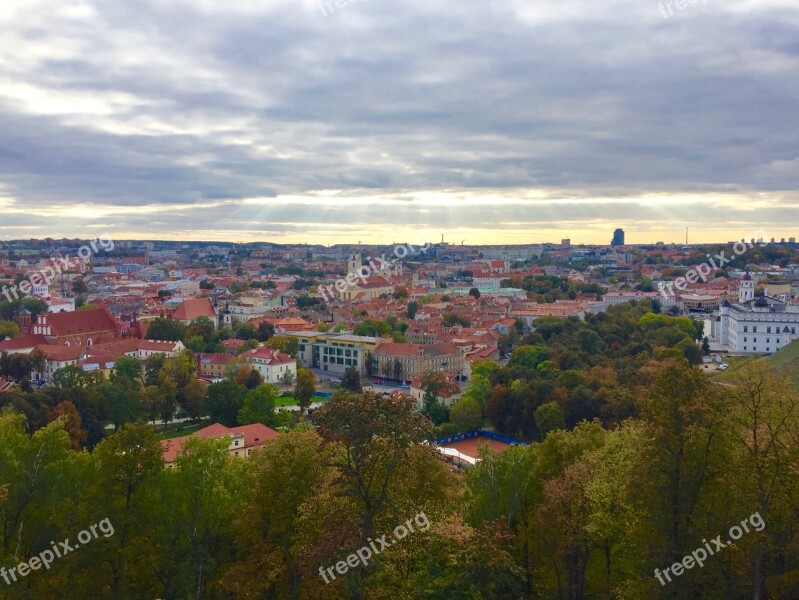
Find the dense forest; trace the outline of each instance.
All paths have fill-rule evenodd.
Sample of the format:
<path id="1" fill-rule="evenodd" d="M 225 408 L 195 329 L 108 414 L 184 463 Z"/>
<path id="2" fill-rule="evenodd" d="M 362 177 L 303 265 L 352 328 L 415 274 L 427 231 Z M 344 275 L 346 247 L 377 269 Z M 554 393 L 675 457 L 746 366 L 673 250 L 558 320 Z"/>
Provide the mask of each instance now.
<path id="1" fill-rule="evenodd" d="M 515 599 L 768 598 L 790 600 L 799 597 L 799 395 L 789 380 L 763 360 L 751 360 L 718 381 L 694 366 L 701 330 L 691 319 L 659 315 L 646 304 L 613 307 L 606 313 L 577 319 L 539 319 L 535 332 L 523 335 L 506 366 L 478 363 L 464 397 L 437 425 L 408 398 L 342 390 L 309 417 L 287 424 L 286 430 L 249 459 L 232 459 L 224 450 L 226 442 L 192 438 L 174 468 L 165 468 L 159 437 L 142 412 L 142 400 L 167 388 L 190 395 L 193 375 L 187 356 L 150 365 L 139 377 L 127 364 L 109 381 L 84 381 L 61 375 L 58 388 L 6 395 L 0 417 L 0 567 L 10 570 L 69 539 L 73 543 L 94 524 L 106 526 L 70 552 L 6 583 L 0 570 L 0 599 L 157 599 L 500 598 Z M 484 453 L 480 462 L 460 473 L 442 459 L 429 440 L 452 428 L 465 427 L 471 420 L 532 441 L 499 454 Z M 274 419 L 255 410 L 263 385 L 242 372 L 232 372 L 215 394 L 242 404 L 226 407 L 232 423 Z M 102 423 L 115 408 L 128 407 L 116 430 L 105 431 Z M 209 402 L 198 391 L 192 398 L 201 414 Z M 370 547 L 368 564 L 348 561 Z M 689 559 L 703 549 L 702 566 Z"/>

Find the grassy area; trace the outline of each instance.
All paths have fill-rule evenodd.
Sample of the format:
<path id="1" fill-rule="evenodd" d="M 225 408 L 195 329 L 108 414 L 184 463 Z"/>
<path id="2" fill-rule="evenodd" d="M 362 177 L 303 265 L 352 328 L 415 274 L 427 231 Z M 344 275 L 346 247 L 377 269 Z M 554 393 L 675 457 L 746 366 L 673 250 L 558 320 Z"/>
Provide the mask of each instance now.
<path id="1" fill-rule="evenodd" d="M 297 402 L 295 398 L 291 396 L 282 397 L 282 396 L 275 399 L 275 407 L 281 407 L 297 405 Z"/>
<path id="2" fill-rule="evenodd" d="M 200 424 L 188 425 L 182 426 L 177 429 L 164 432 L 159 432 L 161 439 L 170 439 L 184 436 L 189 435 L 194 432 L 207 426 L 206 422 Z"/>
<path id="3" fill-rule="evenodd" d="M 766 361 L 770 363 L 776 370 L 784 373 L 791 377 L 795 385 L 799 386 L 799 339 L 787 345 L 777 352 L 767 357 Z"/>

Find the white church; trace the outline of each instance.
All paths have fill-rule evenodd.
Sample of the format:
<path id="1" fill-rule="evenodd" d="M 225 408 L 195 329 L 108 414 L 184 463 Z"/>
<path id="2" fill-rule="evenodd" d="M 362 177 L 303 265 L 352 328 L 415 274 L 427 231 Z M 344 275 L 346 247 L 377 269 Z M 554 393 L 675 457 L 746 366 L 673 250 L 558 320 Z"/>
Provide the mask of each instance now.
<path id="1" fill-rule="evenodd" d="M 737 302 L 730 303 L 726 298 L 719 308 L 712 325 L 711 338 L 724 350 L 737 353 L 750 354 L 772 354 L 797 338 L 797 328 L 799 328 L 799 305 L 793 305 L 779 299 L 768 296 L 755 297 L 755 282 L 747 272 L 739 285 L 739 297 Z"/>

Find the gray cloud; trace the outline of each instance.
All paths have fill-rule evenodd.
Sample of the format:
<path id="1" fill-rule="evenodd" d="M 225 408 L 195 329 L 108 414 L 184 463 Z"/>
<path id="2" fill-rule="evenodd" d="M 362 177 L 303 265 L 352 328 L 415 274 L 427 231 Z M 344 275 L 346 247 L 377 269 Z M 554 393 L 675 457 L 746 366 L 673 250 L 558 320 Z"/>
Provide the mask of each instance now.
<path id="1" fill-rule="evenodd" d="M 791 228 L 799 224 L 793 205 L 799 185 L 799 145 L 793 125 L 799 92 L 799 8 L 778 0 L 697 3 L 663 20 L 656 1 L 616 0 L 601 4 L 580 0 L 557 5 L 513 0 L 451 2 L 415 0 L 352 2 L 325 17 L 312 2 L 185 2 L 98 0 L 59 3 L 10 0 L 9 27 L 0 27 L 0 182 L 15 211 L 0 210 L 0 238 L 53 225 L 48 211 L 77 204 L 98 206 L 98 218 L 66 216 L 58 225 L 76 231 L 95 222 L 112 223 L 120 230 L 160 234 L 227 227 L 231 230 L 297 234 L 320 222 L 376 227 L 392 224 L 499 230 L 531 222 L 530 211 L 552 228 L 580 230 L 608 221 L 658 224 L 663 218 L 734 226 L 753 216 L 741 202 L 769 200 L 753 218 Z M 535 189 L 550 197 L 598 198 L 575 209 L 564 203 L 419 209 L 419 194 L 448 191 L 508 197 Z M 713 207 L 699 217 L 696 205 L 609 204 L 602 199 L 655 195 L 704 195 Z M 314 193 L 333 189 L 343 196 L 381 195 L 397 200 L 388 217 L 384 206 L 345 206 Z M 253 206 L 240 203 L 245 197 L 320 197 L 318 203 Z M 124 207 L 173 206 L 173 211 L 138 217 Z M 737 194 L 725 206 L 720 194 Z"/>

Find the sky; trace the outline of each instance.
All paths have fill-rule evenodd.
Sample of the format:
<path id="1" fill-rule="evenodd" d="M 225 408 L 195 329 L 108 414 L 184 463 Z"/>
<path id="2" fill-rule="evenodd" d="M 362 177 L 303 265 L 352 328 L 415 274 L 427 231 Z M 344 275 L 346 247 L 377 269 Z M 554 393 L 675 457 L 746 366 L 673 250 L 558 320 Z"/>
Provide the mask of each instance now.
<path id="1" fill-rule="evenodd" d="M 799 5 L 793 0 L 473 0 L 267 0 L 1 0 L 0 5 L 0 239 L 109 236 L 113 239 L 163 239 L 293 243 L 375 243 L 440 241 L 471 244 L 558 242 L 608 244 L 616 227 L 625 228 L 627 243 L 680 242 L 718 242 L 751 237 L 756 230 L 776 238 L 799 237 Z"/>

